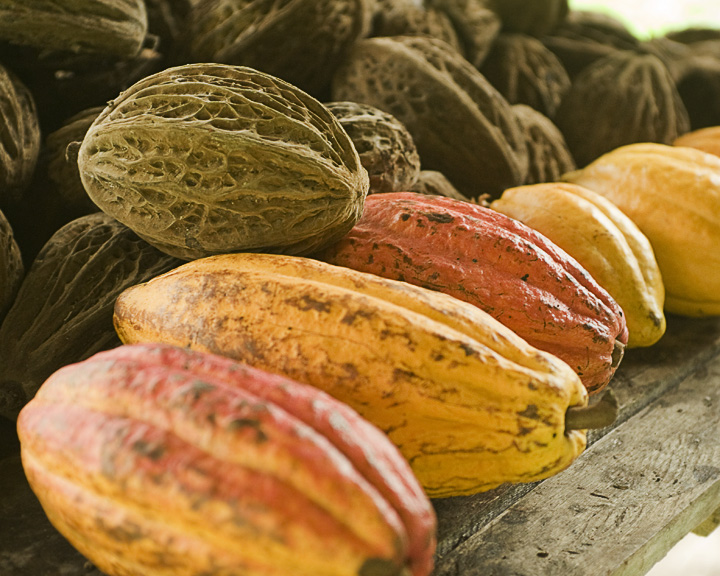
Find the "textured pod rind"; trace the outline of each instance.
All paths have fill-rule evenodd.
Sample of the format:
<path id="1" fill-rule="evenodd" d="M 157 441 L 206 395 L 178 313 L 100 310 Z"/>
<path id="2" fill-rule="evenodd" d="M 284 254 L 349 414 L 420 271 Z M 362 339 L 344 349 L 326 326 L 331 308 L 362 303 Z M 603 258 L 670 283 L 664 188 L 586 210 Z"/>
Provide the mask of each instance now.
<path id="1" fill-rule="evenodd" d="M 570 12 L 568 0 L 492 0 L 488 3 L 499 15 L 502 21 L 503 31 L 521 33 L 537 36 L 542 36 L 551 32 L 562 23 Z"/>
<path id="2" fill-rule="evenodd" d="M 38 159 L 41 143 L 41 135 L 38 115 L 34 99 L 29 90 L 15 74 L 0 65 L 0 210 L 19 202 L 25 190 L 29 185 Z"/>
<path id="3" fill-rule="evenodd" d="M 74 54 L 87 54 L 120 58 L 131 58 L 140 51 L 147 33 L 147 12 L 144 0 L 74 0 L 70 2 L 27 2 L 23 0 L 9 0 L 0 7 L 0 38 L 14 44 L 29 46 L 43 52 L 64 52 Z"/>
<path id="4" fill-rule="evenodd" d="M 394 116 L 372 106 L 354 102 L 327 102 L 326 106 L 338 119 L 341 125 L 348 134 L 360 156 L 362 165 L 368 172 L 370 183 L 369 193 L 377 193 L 406 190 L 414 184 L 421 169 L 419 156 L 414 142 L 406 127 Z"/>
<path id="5" fill-rule="evenodd" d="M 569 366 L 552 355 L 541 352 L 476 307 L 442 293 L 305 258 L 281 255 L 238 253 L 195 260 L 149 282 L 125 290 L 115 302 L 115 326 L 123 343 L 162 342 L 223 355 L 319 388 L 348 404 L 385 432 L 405 456 L 425 491 L 432 497 L 456 496 L 491 489 L 505 482 L 528 482 L 549 476 L 569 466 L 585 447 L 585 431 L 565 430 L 566 408 L 587 405 L 587 391 Z"/>
<path id="6" fill-rule="evenodd" d="M 334 69 L 339 65 L 354 42 L 367 34 L 370 23 L 369 0 L 283 0 L 271 2 L 264 0 L 203 0 L 195 3 L 188 18 L 189 60 L 195 62 L 219 62 L 256 68 L 283 79 L 318 98 L 325 97 Z"/>
<path id="7" fill-rule="evenodd" d="M 78 159 L 82 181 L 89 196 L 101 209 L 135 231 L 139 236 L 171 255 L 186 259 L 240 250 L 298 253 L 309 252 L 344 235 L 359 218 L 370 182 L 351 140 L 330 111 L 311 96 L 282 80 L 250 68 L 217 64 L 192 64 L 171 68 L 140 80 L 110 103 L 90 127 L 80 147 Z"/>
<path id="8" fill-rule="evenodd" d="M 4 322 L 0 326 L 0 416 L 14 420 L 22 406 L 32 398 L 43 381 L 60 366 L 81 360 L 98 351 L 117 346 L 119 342 L 112 325 L 112 310 L 116 296 L 126 288 L 169 270 L 182 262 L 157 250 L 139 238 L 130 230 L 102 212 L 75 219 L 59 229 L 46 243 L 27 272 Z"/>
<path id="9" fill-rule="evenodd" d="M 563 176 L 564 180 L 590 189 L 608 199 L 632 220 L 648 239 L 654 251 L 665 288 L 665 311 L 681 315 L 702 317 L 720 315 L 720 260 L 717 248 L 720 242 L 720 158 L 693 148 L 651 143 L 638 143 L 621 147 L 605 154 L 587 166 Z"/>
<path id="10" fill-rule="evenodd" d="M 347 236 L 317 256 L 327 262 L 441 291 L 478 307 L 515 332 L 533 346 L 555 355 L 576 371 L 589 392 L 596 393 L 606 386 L 617 369 L 628 334 L 623 312 L 613 298 L 567 253 L 531 228 L 496 211 L 471 203 L 410 193 L 382 195 L 367 203 L 363 217 Z"/>
<path id="11" fill-rule="evenodd" d="M 556 123 L 564 135 L 568 146 L 579 166 L 584 166 L 610 150 L 624 145 L 641 142 L 671 144 L 677 137 L 690 129 L 688 114 L 669 71 L 658 57 L 651 54 L 642 55 L 632 51 L 618 51 L 595 62 L 578 75 L 565 95 L 555 117 Z"/>
<path id="12" fill-rule="evenodd" d="M 485 194 L 498 195 L 506 187 L 522 182 L 527 172 L 527 152 L 521 131 L 508 103 L 480 72 L 446 43 L 429 37 L 398 36 L 383 38 L 371 38 L 358 42 L 335 76 L 332 90 L 333 100 L 348 100 L 366 103 L 392 114 L 406 126 L 415 141 L 423 168 L 443 172 L 461 193 L 472 198 Z"/>
<path id="13" fill-rule="evenodd" d="M 499 199 L 491 203 L 491 208 L 518 220 L 544 235 L 577 260 L 616 301 L 624 313 L 629 334 L 627 348 L 646 347 L 655 343 L 665 334 L 666 322 L 663 310 L 665 292 L 660 271 L 650 242 L 631 220 L 610 201 L 589 189 L 568 183 L 551 182 L 507 189 Z"/>
<path id="14" fill-rule="evenodd" d="M 52 522 L 77 548 L 107 574 L 163 574 L 172 565 L 176 574 L 242 571 L 247 574 L 362 574 L 372 566 L 383 567 L 383 574 L 399 574 L 415 561 L 413 575 L 426 576 L 431 570 L 435 528 L 432 507 L 399 452 L 382 433 L 345 406 L 319 391 L 282 377 L 209 355 L 163 346 L 120 347 L 63 368 L 51 375 L 19 417 L 18 426 L 23 464 L 32 487 Z M 409 558 L 409 529 L 415 530 L 413 558 Z"/>
<path id="15" fill-rule="evenodd" d="M 6 314 L 12 304 L 16 296 L 25 273 L 24 266 L 20 249 L 14 237 L 12 226 L 0 209 L 0 327 Z"/>

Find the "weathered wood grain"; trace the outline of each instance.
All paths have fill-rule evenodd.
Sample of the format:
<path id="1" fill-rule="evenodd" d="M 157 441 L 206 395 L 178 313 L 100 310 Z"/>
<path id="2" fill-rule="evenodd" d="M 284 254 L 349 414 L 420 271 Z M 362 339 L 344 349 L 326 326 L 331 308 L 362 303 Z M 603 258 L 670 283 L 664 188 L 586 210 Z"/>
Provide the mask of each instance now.
<path id="1" fill-rule="evenodd" d="M 678 541 L 701 522 L 720 504 L 720 359 L 716 358 L 594 444 L 566 471 L 542 483 L 449 553 L 438 559 L 436 575 L 533 576 L 552 575 L 637 576 L 645 573 Z"/>

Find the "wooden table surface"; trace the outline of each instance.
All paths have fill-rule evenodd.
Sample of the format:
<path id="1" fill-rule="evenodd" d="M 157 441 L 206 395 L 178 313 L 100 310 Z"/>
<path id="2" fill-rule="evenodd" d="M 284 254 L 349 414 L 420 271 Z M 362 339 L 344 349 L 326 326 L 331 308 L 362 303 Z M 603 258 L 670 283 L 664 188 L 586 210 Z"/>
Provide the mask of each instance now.
<path id="1" fill-rule="evenodd" d="M 434 576 L 466 575 L 501 576 L 639 576 L 646 573 L 674 544 L 720 509 L 720 318 L 696 319 L 669 316 L 667 334 L 652 348 L 629 350 L 611 384 L 620 404 L 620 415 L 613 426 L 590 434 L 588 449 L 566 470 L 540 483 L 502 487 L 479 495 L 434 501 L 439 523 L 439 539 Z M 48 522 L 26 482 L 12 437 L 12 428 L 5 424 L 0 433 L 5 439 L 0 455 L 0 576 L 98 576 L 102 574 L 75 552 Z"/>

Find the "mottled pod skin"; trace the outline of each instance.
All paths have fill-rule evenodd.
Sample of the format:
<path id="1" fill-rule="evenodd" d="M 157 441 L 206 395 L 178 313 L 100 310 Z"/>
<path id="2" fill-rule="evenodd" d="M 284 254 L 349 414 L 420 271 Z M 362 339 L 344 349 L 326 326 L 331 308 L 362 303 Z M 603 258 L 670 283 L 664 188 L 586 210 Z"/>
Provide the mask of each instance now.
<path id="1" fill-rule="evenodd" d="M 2 325 L 3 320 L 7 311 L 12 304 L 22 281 L 25 272 L 20 249 L 14 237 L 12 227 L 2 211 L 0 209 L 0 325 Z"/>
<path id="2" fill-rule="evenodd" d="M 52 523 L 76 548 L 108 575 L 285 574 L 309 575 L 406 574 L 425 576 L 431 572 L 435 538 L 435 515 L 405 460 L 385 436 L 351 409 L 314 388 L 222 358 L 167 346 L 149 345 L 117 348 L 56 371 L 22 412 L 18 421 L 23 466 L 29 481 Z"/>
<path id="3" fill-rule="evenodd" d="M 597 159 L 586 167 L 562 176 L 564 180 L 593 190 L 613 203 L 632 220 L 648 239 L 654 251 L 665 288 L 665 312 L 696 317 L 720 315 L 720 253 L 717 248 L 720 244 L 720 157 L 693 148 L 652 143 L 637 143 L 615 149 Z"/>
<path id="4" fill-rule="evenodd" d="M 488 208 L 467 202 L 412 193 L 396 193 L 381 196 L 366 205 L 362 220 L 343 239 L 316 256 L 326 262 L 403 281 L 446 293 L 476 306 L 494 317 L 533 346 L 555 355 L 575 370 L 590 393 L 597 393 L 608 384 L 621 360 L 628 333 L 623 312 L 609 294 L 569 255 L 545 237 L 519 222 Z"/>
<path id="5" fill-rule="evenodd" d="M 77 156 L 82 182 L 89 196 L 98 206 L 164 252 L 187 260 L 217 253 L 244 250 L 297 253 L 308 252 L 344 235 L 359 218 L 370 182 L 351 140 L 331 112 L 315 99 L 282 80 L 250 68 L 217 64 L 194 64 L 171 68 L 140 80 L 108 105 L 88 130 Z"/>
<path id="6" fill-rule="evenodd" d="M 481 310 L 448 295 L 307 258 L 268 254 L 236 253 L 195 260 L 149 282 L 125 290 L 115 302 L 115 326 L 123 343 L 163 342 L 222 355 L 316 386 L 349 405 L 389 435 L 408 461 L 421 484 L 430 497 L 456 496 L 491 489 L 505 482 L 529 482 L 555 474 L 569 465 L 585 447 L 585 430 L 565 430 L 565 414 L 570 406 L 585 406 L 588 394 L 573 370 L 557 358 L 537 350 Z"/>
<path id="7" fill-rule="evenodd" d="M 144 0 L 66 0 L 62 2 L 47 0 L 4 0 L 0 6 L 0 38 L 14 44 L 33 47 L 42 53 L 62 52 L 122 58 L 131 58 L 139 52 L 145 39 L 148 26 L 146 6 Z"/>

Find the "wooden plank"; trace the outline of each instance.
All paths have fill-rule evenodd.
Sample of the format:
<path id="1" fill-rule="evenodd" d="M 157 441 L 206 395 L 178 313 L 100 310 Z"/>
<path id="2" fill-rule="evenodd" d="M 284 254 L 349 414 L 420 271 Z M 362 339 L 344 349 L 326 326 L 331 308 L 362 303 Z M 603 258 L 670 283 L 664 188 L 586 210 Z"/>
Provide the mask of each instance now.
<path id="1" fill-rule="evenodd" d="M 618 399 L 620 410 L 616 424 L 612 428 L 591 432 L 588 436 L 588 444 L 591 445 L 693 373 L 701 368 L 720 353 L 720 318 L 687 318 L 669 315 L 667 332 L 657 344 L 647 348 L 628 350 L 611 384 Z M 438 517 L 438 554 L 442 556 L 449 553 L 482 527 L 536 487 L 536 483 L 516 486 L 505 485 L 489 492 L 466 497 L 450 498 L 433 501 Z"/>
<path id="2" fill-rule="evenodd" d="M 637 576 L 647 572 L 672 546 L 720 506 L 720 357 L 716 359 L 598 441 L 567 470 L 545 481 L 452 551 L 438 558 L 436 575 L 542 576 L 549 575 Z"/>

